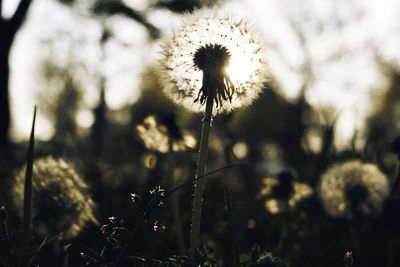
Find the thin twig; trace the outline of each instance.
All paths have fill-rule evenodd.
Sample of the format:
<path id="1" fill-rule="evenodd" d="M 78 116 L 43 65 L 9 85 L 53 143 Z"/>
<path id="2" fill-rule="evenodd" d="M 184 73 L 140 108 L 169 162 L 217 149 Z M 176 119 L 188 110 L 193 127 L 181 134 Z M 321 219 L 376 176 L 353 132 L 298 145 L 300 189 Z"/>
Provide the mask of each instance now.
<path id="1" fill-rule="evenodd" d="M 235 166 L 244 165 L 248 163 L 248 161 L 242 161 L 240 162 L 231 164 L 220 168 L 207 173 L 192 180 L 188 182 L 182 184 L 172 190 L 168 192 L 166 192 L 166 197 L 167 197 L 176 191 L 186 186 L 194 184 L 196 181 L 204 178 L 207 176 L 211 175 Z"/>

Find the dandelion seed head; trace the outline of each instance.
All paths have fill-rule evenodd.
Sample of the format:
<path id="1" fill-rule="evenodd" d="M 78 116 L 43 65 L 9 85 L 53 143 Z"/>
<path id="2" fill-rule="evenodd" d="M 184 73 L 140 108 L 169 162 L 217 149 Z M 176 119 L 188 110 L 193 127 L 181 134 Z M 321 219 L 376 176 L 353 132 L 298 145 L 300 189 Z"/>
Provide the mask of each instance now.
<path id="1" fill-rule="evenodd" d="M 229 112 L 237 108 L 248 105 L 259 95 L 266 80 L 266 64 L 264 58 L 264 46 L 246 20 L 236 20 L 230 16 L 218 16 L 215 9 L 202 9 L 186 15 L 181 26 L 174 30 L 172 37 L 165 41 L 163 48 L 163 55 L 160 61 L 160 70 L 164 93 L 172 99 L 176 104 L 181 105 L 195 112 L 204 112 L 205 97 L 201 98 L 201 94 L 207 94 L 205 86 L 210 81 L 216 83 L 217 95 L 215 99 L 217 108 L 213 113 Z M 209 77 L 214 75 L 218 77 Z"/>
<path id="2" fill-rule="evenodd" d="M 334 217 L 342 217 L 350 219 L 354 217 L 355 212 L 365 215 L 371 215 L 381 211 L 382 205 L 385 198 L 389 192 L 389 186 L 387 177 L 379 169 L 375 164 L 369 163 L 364 163 L 359 160 L 351 160 L 345 162 L 336 164 L 329 168 L 321 177 L 318 191 L 325 210 L 328 214 Z"/>
<path id="3" fill-rule="evenodd" d="M 88 223 L 97 223 L 94 213 L 96 206 L 89 193 L 89 187 L 76 171 L 73 165 L 63 159 L 55 159 L 51 156 L 35 160 L 33 167 L 32 184 L 32 227 L 33 231 L 42 236 L 51 236 L 57 234 L 62 233 L 65 238 L 69 239 L 77 236 Z M 12 188 L 14 201 L 20 215 L 22 217 L 23 207 L 24 185 L 26 166 L 17 172 L 15 182 Z"/>
<path id="4" fill-rule="evenodd" d="M 210 69 L 215 70 L 222 69 L 228 66 L 230 62 L 231 56 L 227 48 L 222 46 L 218 44 L 207 44 L 204 46 L 200 46 L 195 53 L 193 58 L 194 66 L 203 71 Z"/>

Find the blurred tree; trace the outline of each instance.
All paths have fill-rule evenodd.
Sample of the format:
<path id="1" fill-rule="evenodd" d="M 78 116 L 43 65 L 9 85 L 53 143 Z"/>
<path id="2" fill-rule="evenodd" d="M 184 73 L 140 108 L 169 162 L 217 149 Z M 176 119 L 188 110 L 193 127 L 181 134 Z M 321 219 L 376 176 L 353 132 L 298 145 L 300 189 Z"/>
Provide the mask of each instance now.
<path id="1" fill-rule="evenodd" d="M 68 62 L 66 66 L 60 66 L 53 62 L 51 56 L 49 59 L 45 59 L 42 65 L 42 74 L 48 86 L 40 96 L 39 94 L 39 99 L 42 109 L 51 120 L 54 121 L 55 131 L 52 140 L 59 153 L 63 153 L 68 148 L 76 143 L 77 131 L 77 126 L 75 122 L 77 111 L 81 103 L 81 94 L 82 90 L 80 82 L 74 77 L 74 70 L 80 66 L 75 66 L 73 62 Z M 52 94 L 48 93 L 52 91 Z"/>
<path id="2" fill-rule="evenodd" d="M 28 10 L 33 0 L 21 0 L 18 5 L 16 10 L 10 19 L 6 19 L 1 16 L 2 6 L 2 0 L 0 0 L 0 151 L 8 147 L 9 143 L 8 135 L 8 131 L 10 124 L 9 90 L 8 88 L 9 72 L 9 58 L 11 47 L 17 32 L 21 27 L 25 19 Z"/>
<path id="3" fill-rule="evenodd" d="M 105 151 L 104 147 L 106 134 L 105 133 L 107 126 L 107 121 L 106 117 L 107 107 L 105 99 L 105 85 L 106 81 L 105 77 L 101 75 L 99 79 L 100 95 L 100 100 L 97 106 L 94 110 L 95 121 L 91 129 L 91 138 L 94 156 L 99 157 L 104 156 Z M 107 28 L 103 26 L 102 36 L 100 40 L 101 50 L 102 51 L 101 60 L 104 61 L 105 59 L 105 46 L 107 41 L 108 41 L 112 34 Z"/>
<path id="4" fill-rule="evenodd" d="M 388 83 L 389 85 L 376 108 L 375 112 L 368 118 L 367 123 L 366 141 L 365 148 L 365 153 L 367 157 L 387 165 L 384 161 L 385 159 L 385 155 L 390 155 L 390 143 L 395 137 L 399 135 L 400 130 L 400 126 L 399 122 L 400 118 L 400 71 L 396 67 L 389 63 L 381 61 L 383 59 L 378 59 L 382 69 L 388 78 L 389 82 Z M 392 160 L 396 159 L 391 155 Z"/>
<path id="5" fill-rule="evenodd" d="M 135 9 L 127 4 L 121 0 L 96 0 L 89 3 L 90 9 L 90 13 L 99 16 L 106 16 L 104 17 L 118 15 L 126 17 L 132 19 L 140 24 L 146 28 L 149 34 L 152 39 L 156 39 L 160 37 L 160 32 L 158 28 L 157 28 L 148 21 L 145 14 Z M 68 6 L 72 7 L 79 4 L 79 0 L 58 0 L 59 2 Z"/>
<path id="6" fill-rule="evenodd" d="M 110 15 L 108 16 L 117 15 L 121 15 L 134 20 L 139 23 L 143 25 L 148 31 L 150 35 L 154 40 L 160 37 L 160 33 L 158 29 L 150 23 L 147 20 L 144 14 L 128 6 L 120 0 L 97 0 L 93 5 L 92 11 L 97 15 Z"/>
<path id="7" fill-rule="evenodd" d="M 157 1 L 153 1 L 152 6 L 156 7 L 157 8 L 166 8 L 174 12 L 181 13 L 194 10 L 194 9 L 199 8 L 206 6 L 211 6 L 222 2 L 225 0 L 155 0 Z"/>

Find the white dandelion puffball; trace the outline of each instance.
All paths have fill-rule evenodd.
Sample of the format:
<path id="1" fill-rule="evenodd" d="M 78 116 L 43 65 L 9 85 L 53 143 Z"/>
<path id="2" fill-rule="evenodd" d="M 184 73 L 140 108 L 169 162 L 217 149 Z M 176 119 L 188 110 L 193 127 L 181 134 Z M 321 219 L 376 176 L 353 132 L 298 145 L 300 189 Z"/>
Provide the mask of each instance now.
<path id="1" fill-rule="evenodd" d="M 244 20 L 235 20 L 230 16 L 219 17 L 214 9 L 202 9 L 186 15 L 180 28 L 174 30 L 172 38 L 168 39 L 163 46 L 163 55 L 160 61 L 161 82 L 164 93 L 172 99 L 176 104 L 181 105 L 195 112 L 203 112 L 206 98 L 213 91 L 215 106 L 214 114 L 224 112 L 229 112 L 239 107 L 248 105 L 259 95 L 267 78 L 267 70 L 263 50 L 264 46 L 255 35 L 248 22 Z"/>
<path id="2" fill-rule="evenodd" d="M 90 223 L 98 224 L 95 214 L 96 205 L 89 193 L 90 189 L 89 186 L 76 171 L 73 164 L 61 158 L 57 160 L 50 156 L 49 157 L 36 159 L 33 166 L 32 183 L 32 230 L 36 233 L 43 237 L 47 237 L 62 233 L 64 238 L 69 239 L 75 237 Z M 26 164 L 16 175 L 14 184 L 12 190 L 14 202 L 21 217 L 23 213 L 23 201 Z"/>
<path id="3" fill-rule="evenodd" d="M 383 202 L 389 191 L 389 186 L 387 177 L 381 172 L 375 164 L 369 163 L 364 163 L 359 160 L 352 160 L 336 164 L 331 167 L 322 175 L 318 189 L 325 211 L 330 215 L 334 217 L 344 217 L 349 219 L 354 217 L 355 212 L 365 215 L 370 215 L 381 210 Z"/>

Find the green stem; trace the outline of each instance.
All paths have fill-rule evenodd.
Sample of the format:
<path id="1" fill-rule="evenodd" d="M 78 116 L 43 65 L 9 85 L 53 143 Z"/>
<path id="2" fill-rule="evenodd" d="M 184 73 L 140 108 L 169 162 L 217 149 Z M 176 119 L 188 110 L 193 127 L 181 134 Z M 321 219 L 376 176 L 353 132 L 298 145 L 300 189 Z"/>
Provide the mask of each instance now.
<path id="1" fill-rule="evenodd" d="M 183 254 L 186 250 L 185 245 L 184 236 L 182 228 L 182 222 L 179 210 L 178 194 L 175 194 L 171 196 L 171 204 L 173 215 L 174 225 L 176 236 L 179 252 Z M 172 145 L 173 143 L 171 137 L 169 137 L 169 141 L 168 166 L 168 175 L 170 191 L 171 190 L 176 187 L 174 177 L 175 156 L 173 151 L 172 149 Z"/>
<path id="2" fill-rule="evenodd" d="M 205 113 L 202 124 L 202 130 L 201 135 L 199 153 L 196 174 L 195 178 L 203 176 L 206 170 L 206 166 L 208 147 L 209 132 L 210 130 L 212 114 L 213 107 L 214 95 L 210 93 L 207 97 L 206 104 Z M 201 216 L 204 186 L 204 179 L 198 179 L 195 183 L 195 189 L 193 206 L 192 223 L 191 234 L 190 251 L 192 255 L 199 248 Z"/>

